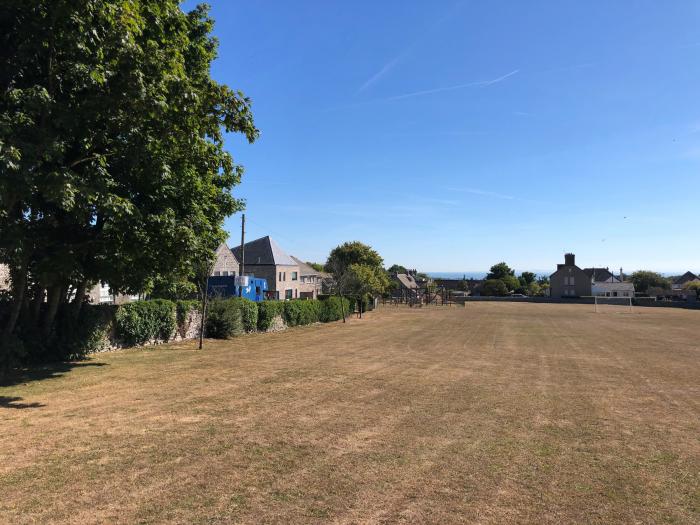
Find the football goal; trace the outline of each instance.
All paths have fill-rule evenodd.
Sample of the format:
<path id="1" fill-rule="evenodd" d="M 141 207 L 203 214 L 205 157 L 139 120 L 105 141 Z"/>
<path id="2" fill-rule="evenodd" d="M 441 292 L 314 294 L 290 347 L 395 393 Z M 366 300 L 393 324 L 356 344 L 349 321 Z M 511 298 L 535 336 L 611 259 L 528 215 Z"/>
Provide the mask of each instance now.
<path id="1" fill-rule="evenodd" d="M 595 302 L 594 311 L 597 313 L 603 311 L 610 311 L 615 310 L 630 313 L 633 311 L 633 297 L 624 297 L 594 296 Z"/>

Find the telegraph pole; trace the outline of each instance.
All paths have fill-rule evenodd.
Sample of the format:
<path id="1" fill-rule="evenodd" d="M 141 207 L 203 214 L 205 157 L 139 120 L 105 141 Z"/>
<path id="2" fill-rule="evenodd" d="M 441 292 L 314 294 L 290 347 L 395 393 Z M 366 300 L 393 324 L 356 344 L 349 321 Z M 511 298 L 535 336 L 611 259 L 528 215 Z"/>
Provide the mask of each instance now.
<path id="1" fill-rule="evenodd" d="M 242 297 L 242 279 L 244 275 L 245 263 L 245 246 L 244 248 L 245 240 L 245 214 L 242 214 L 241 231 L 241 243 L 240 247 L 241 259 L 239 265 L 239 288 L 238 292 L 239 297 Z"/>

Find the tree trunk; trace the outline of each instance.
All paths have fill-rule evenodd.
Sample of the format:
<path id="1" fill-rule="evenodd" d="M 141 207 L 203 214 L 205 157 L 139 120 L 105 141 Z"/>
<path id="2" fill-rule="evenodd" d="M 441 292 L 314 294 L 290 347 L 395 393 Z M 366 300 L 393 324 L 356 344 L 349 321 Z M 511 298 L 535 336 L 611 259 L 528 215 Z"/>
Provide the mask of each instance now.
<path id="1" fill-rule="evenodd" d="M 207 304 L 207 292 L 206 288 L 199 288 L 202 290 L 201 295 L 202 298 L 201 305 L 200 334 L 199 335 L 199 345 L 198 347 L 201 351 L 203 347 L 203 337 L 204 333 L 206 312 Z"/>
<path id="2" fill-rule="evenodd" d="M 35 326 L 39 325 L 41 313 L 41 307 L 44 301 L 45 292 L 44 288 L 37 289 L 31 305 L 31 319 Z"/>
<path id="3" fill-rule="evenodd" d="M 88 284 L 86 280 L 82 280 L 77 287 L 75 294 L 71 307 L 71 313 L 74 319 L 78 319 L 82 306 L 83 305 Z"/>
<path id="4" fill-rule="evenodd" d="M 11 285 L 13 300 L 10 310 L 10 314 L 3 333 L 3 339 L 7 340 L 14 331 L 16 326 L 25 297 L 27 282 L 27 269 L 25 264 L 18 272 L 13 272 Z"/>
<path id="5" fill-rule="evenodd" d="M 341 310 L 344 324 L 346 321 L 346 317 L 344 308 L 343 297 L 339 289 L 338 292 L 338 297 L 340 298 L 341 306 Z"/>
<path id="6" fill-rule="evenodd" d="M 61 298 L 62 287 L 59 285 L 55 285 L 48 288 L 47 299 L 47 308 L 42 325 L 42 334 L 45 340 L 48 339 L 51 334 Z"/>

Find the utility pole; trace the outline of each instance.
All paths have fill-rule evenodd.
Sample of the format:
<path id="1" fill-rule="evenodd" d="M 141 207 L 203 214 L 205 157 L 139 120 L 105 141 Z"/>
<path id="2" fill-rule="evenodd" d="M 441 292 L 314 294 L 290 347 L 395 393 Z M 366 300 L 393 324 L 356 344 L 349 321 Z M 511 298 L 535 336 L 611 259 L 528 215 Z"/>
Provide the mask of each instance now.
<path id="1" fill-rule="evenodd" d="M 245 263 L 245 246 L 244 248 L 245 240 L 245 214 L 242 214 L 241 233 L 241 251 L 241 258 L 239 266 L 239 297 L 242 297 L 242 279 L 244 275 Z"/>

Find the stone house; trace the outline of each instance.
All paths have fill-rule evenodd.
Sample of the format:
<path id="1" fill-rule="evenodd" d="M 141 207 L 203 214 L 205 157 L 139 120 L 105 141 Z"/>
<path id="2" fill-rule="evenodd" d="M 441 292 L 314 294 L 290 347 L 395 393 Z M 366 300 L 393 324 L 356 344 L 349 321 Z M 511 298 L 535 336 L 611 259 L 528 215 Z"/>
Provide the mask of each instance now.
<path id="1" fill-rule="evenodd" d="M 294 299 L 300 297 L 300 267 L 297 261 L 291 258 L 269 235 L 249 242 L 244 245 L 244 275 L 255 275 L 255 277 L 267 279 L 268 289 L 268 298 L 284 300 L 285 299 Z M 236 246 L 232 251 L 236 259 L 240 261 L 242 257 L 241 246 Z"/>
<path id="2" fill-rule="evenodd" d="M 240 265 L 238 260 L 226 243 L 221 243 L 216 251 L 216 259 L 212 269 L 211 276 L 225 276 L 235 277 L 239 274 Z"/>
<path id="3" fill-rule="evenodd" d="M 557 271 L 550 276 L 550 296 L 554 298 L 580 297 L 593 295 L 611 297 L 634 297 L 635 292 L 633 283 L 624 280 L 624 275 L 621 268 L 619 276 L 615 276 L 608 268 L 590 268 L 580 269 L 575 263 L 575 255 L 567 252 L 564 264 L 557 264 Z"/>
<path id="4" fill-rule="evenodd" d="M 554 273 L 550 275 L 550 296 L 554 298 L 567 297 L 571 297 L 590 296 L 592 292 L 591 283 L 591 277 L 575 264 L 575 255 L 571 253 L 566 253 L 564 264 L 558 264 L 557 269 Z"/>

